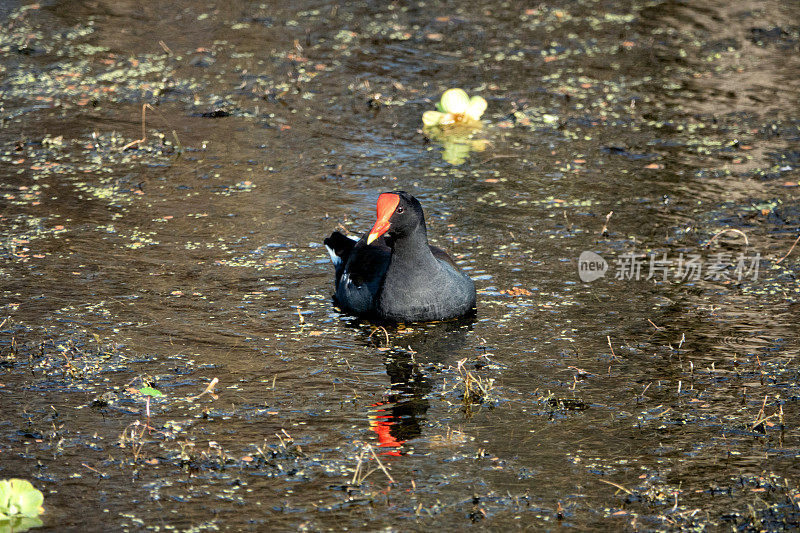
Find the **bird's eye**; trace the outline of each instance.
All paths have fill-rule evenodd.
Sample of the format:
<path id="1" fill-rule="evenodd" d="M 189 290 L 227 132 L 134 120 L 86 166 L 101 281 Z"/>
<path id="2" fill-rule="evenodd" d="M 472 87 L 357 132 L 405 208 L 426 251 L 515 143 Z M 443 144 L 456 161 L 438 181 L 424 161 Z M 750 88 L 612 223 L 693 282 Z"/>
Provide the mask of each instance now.
<path id="1" fill-rule="evenodd" d="M 400 206 L 396 209 L 396 213 L 401 214 L 404 212 L 404 208 L 401 206 Z"/>

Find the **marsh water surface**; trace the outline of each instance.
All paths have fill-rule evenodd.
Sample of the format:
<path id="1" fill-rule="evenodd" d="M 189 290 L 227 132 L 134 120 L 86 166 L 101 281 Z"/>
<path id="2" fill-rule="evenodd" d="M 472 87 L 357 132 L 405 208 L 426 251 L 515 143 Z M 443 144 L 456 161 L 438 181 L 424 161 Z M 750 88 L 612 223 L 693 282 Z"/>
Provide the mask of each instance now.
<path id="1" fill-rule="evenodd" d="M 794 2 L 555 1 L 541 4 L 432 2 L 138 2 L 5 2 L 0 35 L 0 160 L 0 476 L 30 479 L 45 495 L 44 527 L 54 530 L 440 530 L 663 529 L 789 530 L 800 527 L 798 376 L 799 248 L 784 258 L 800 230 L 800 5 Z M 372 226 L 378 193 L 401 188 L 414 194 L 425 207 L 432 242 L 450 251 L 479 287 L 478 315 L 465 321 L 381 328 L 340 313 L 331 303 L 332 269 L 321 240 L 337 227 L 356 234 Z M 421 117 L 449 87 L 460 87 L 489 101 L 482 130 L 456 147 L 421 130 Z M 578 256 L 594 251 L 609 264 L 604 277 L 585 283 L 579 277 Z M 683 268 L 691 256 L 705 269 L 695 275 Z M 165 394 L 148 399 L 139 392 L 147 385 Z"/>

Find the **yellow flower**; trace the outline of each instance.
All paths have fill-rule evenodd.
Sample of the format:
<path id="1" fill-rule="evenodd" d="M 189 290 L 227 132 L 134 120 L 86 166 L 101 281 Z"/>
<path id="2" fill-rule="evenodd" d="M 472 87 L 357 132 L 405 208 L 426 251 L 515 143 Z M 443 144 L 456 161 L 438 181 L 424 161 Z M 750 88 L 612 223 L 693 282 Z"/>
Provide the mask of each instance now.
<path id="1" fill-rule="evenodd" d="M 437 106 L 438 111 L 426 111 L 423 115 L 422 119 L 425 127 L 446 126 L 462 123 L 479 127 L 480 119 L 488 105 L 485 99 L 479 96 L 474 96 L 470 98 L 464 90 L 455 87 L 444 92 Z"/>

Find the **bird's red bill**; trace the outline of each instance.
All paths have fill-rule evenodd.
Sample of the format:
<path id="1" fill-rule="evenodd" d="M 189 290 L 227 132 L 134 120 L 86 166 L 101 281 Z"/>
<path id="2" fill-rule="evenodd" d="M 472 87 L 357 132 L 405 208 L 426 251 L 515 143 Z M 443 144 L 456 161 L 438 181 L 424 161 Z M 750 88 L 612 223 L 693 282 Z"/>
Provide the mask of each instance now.
<path id="1" fill-rule="evenodd" d="M 399 204 L 400 200 L 399 195 L 391 193 L 382 193 L 377 200 L 377 220 L 370 232 L 366 243 L 370 244 L 389 230 L 390 226 L 389 220 Z"/>

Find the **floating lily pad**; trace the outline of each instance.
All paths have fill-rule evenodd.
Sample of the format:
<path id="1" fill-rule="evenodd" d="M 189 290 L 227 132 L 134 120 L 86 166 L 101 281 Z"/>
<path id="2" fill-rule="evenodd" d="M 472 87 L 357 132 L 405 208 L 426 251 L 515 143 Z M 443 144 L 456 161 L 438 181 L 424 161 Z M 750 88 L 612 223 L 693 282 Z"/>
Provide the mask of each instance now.
<path id="1" fill-rule="evenodd" d="M 163 397 L 164 395 L 162 392 L 154 388 L 146 386 L 139 389 L 139 393 L 146 396 L 157 397 Z"/>

